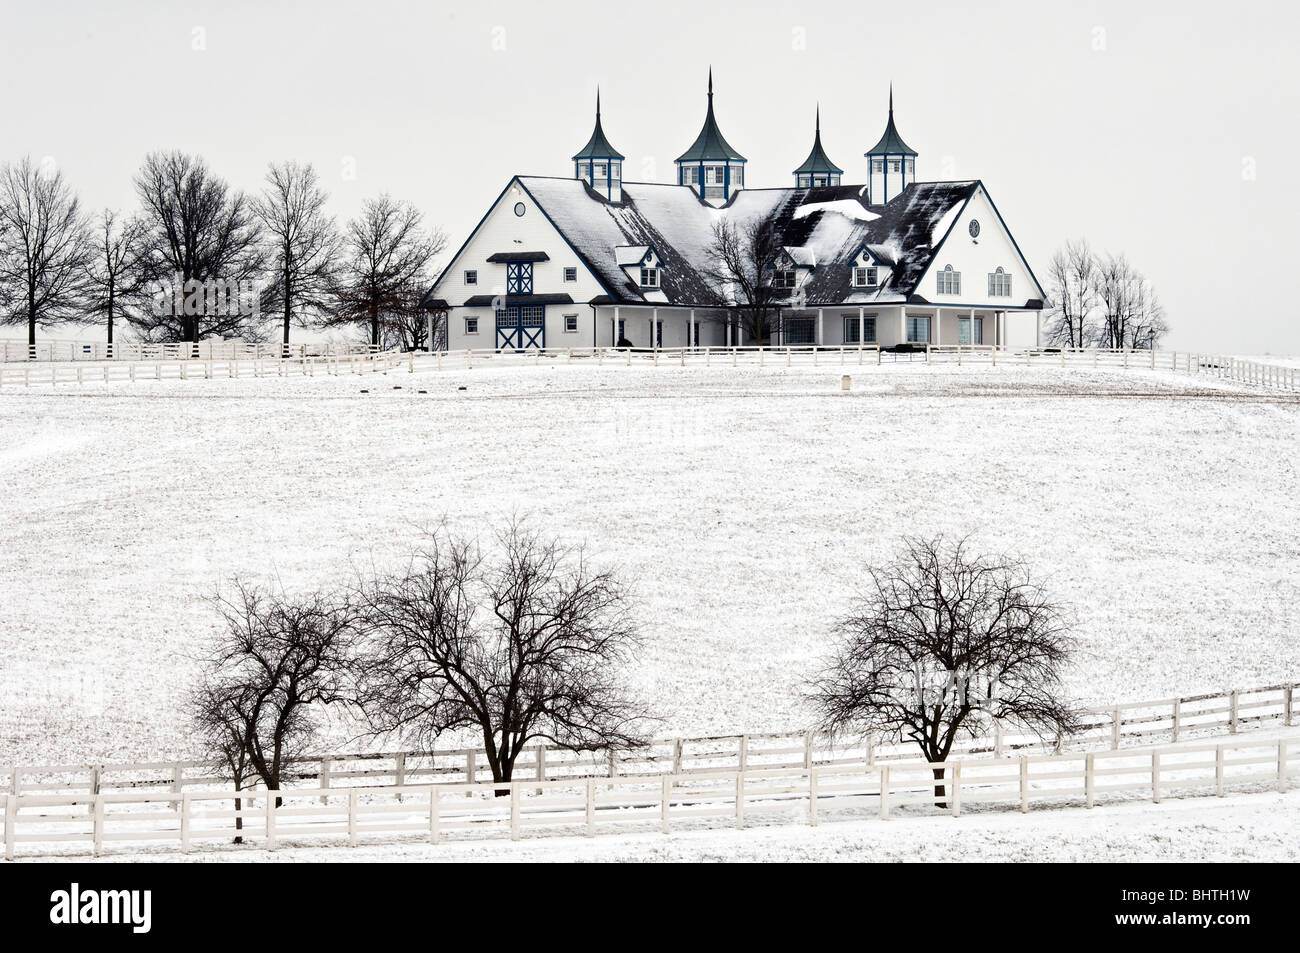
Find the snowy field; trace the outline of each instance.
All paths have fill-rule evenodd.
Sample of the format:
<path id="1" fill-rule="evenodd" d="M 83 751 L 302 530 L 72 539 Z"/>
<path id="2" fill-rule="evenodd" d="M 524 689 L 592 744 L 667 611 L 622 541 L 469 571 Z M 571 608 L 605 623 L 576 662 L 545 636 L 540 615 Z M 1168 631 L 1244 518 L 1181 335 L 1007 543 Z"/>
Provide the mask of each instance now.
<path id="1" fill-rule="evenodd" d="M 42 763 L 191 756 L 178 703 L 195 670 L 191 657 L 215 630 L 208 596 L 232 575 L 277 579 L 290 589 L 349 578 L 351 563 L 395 557 L 443 515 L 461 529 L 489 528 L 516 512 L 624 568 L 634 581 L 647 644 L 634 680 L 672 735 L 796 729 L 808 724 L 800 692 L 867 563 L 889 557 L 902 533 L 970 535 L 984 548 L 1023 554 L 1075 608 L 1084 651 L 1068 680 L 1082 702 L 1105 703 L 1273 683 L 1300 678 L 1300 572 L 1299 401 L 1291 397 L 1164 371 L 902 365 L 851 367 L 853 391 L 840 393 L 840 368 L 519 367 L 422 374 L 44 386 L 0 391 L 0 762 Z M 659 856 L 705 856 L 725 841 L 728 856 L 829 856 L 841 839 L 825 831 L 652 839 Z M 1008 816 L 978 836 L 964 822 L 935 837 L 935 859 L 962 836 L 1000 856 L 1031 856 L 1051 829 Z M 1132 826 L 1130 854 L 1178 852 L 1177 818 L 1220 809 L 1207 805 Z M 848 849 L 888 857 L 907 848 L 903 825 L 861 826 Z M 1082 823 L 1060 857 L 1093 855 L 1103 836 Z M 594 842 L 580 850 L 612 859 L 622 847 Z M 1240 828 L 1222 827 L 1226 857 Z"/>

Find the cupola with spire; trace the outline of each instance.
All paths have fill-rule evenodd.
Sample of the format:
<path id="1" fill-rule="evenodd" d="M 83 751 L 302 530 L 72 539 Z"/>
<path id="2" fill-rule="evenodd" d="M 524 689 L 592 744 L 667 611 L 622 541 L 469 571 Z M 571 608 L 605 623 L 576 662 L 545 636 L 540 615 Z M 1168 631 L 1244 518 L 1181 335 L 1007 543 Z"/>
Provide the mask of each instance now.
<path id="1" fill-rule="evenodd" d="M 676 161 L 679 185 L 689 185 L 706 201 L 716 206 L 724 205 L 738 191 L 744 188 L 744 167 L 747 160 L 726 141 L 719 129 L 714 115 L 712 71 L 710 67 L 708 83 L 708 106 L 704 125 L 693 144 Z"/>
<path id="2" fill-rule="evenodd" d="M 890 87 L 888 121 L 885 131 L 878 143 L 865 154 L 868 161 L 867 196 L 869 205 L 884 205 L 903 191 L 907 185 L 915 182 L 915 159 L 918 154 L 903 141 L 896 128 L 894 118 L 892 83 Z"/>
<path id="3" fill-rule="evenodd" d="M 808 188 L 840 185 L 843 170 L 830 161 L 823 148 L 820 137 L 820 111 L 818 106 L 816 111 L 815 128 L 815 137 L 812 149 L 808 157 L 801 166 L 794 170 L 796 188 Z"/>
<path id="4" fill-rule="evenodd" d="M 596 192 L 611 202 L 621 202 L 621 165 L 625 157 L 610 144 L 602 128 L 600 92 L 598 87 L 596 98 L 596 113 L 594 130 L 588 142 L 573 158 L 575 165 L 575 178 L 581 179 Z"/>

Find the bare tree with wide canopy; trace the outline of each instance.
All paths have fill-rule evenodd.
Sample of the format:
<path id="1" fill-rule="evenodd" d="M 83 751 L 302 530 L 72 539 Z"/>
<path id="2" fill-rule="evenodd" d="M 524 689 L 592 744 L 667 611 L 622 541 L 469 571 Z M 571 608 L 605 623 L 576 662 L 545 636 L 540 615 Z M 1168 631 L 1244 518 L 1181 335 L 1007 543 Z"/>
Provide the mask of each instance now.
<path id="1" fill-rule="evenodd" d="M 906 540 L 900 555 L 888 564 L 868 568 L 858 607 L 837 626 L 838 643 L 823 672 L 813 682 L 810 700 L 826 731 L 874 735 L 884 740 L 914 742 L 929 762 L 945 762 L 958 738 L 979 738 L 995 719 L 1055 740 L 1079 730 L 1079 712 L 1066 698 L 1060 679 L 1074 646 L 1064 613 L 1018 559 L 976 555 L 965 540 L 951 544 L 940 538 Z M 936 798 L 944 797 L 943 769 L 934 770 Z"/>
<path id="2" fill-rule="evenodd" d="M 568 548 L 514 521 L 499 533 L 495 550 L 485 555 L 477 542 L 440 529 L 429 534 L 421 551 L 400 571 L 374 574 L 361 582 L 358 599 L 367 632 L 364 669 L 360 673 L 359 705 L 376 734 L 400 733 L 427 749 L 446 733 L 466 731 L 478 736 L 495 782 L 510 782 L 517 759 L 530 742 L 540 742 L 575 752 L 627 748 L 643 745 L 647 716 L 625 688 L 625 670 L 640 642 L 625 588 L 612 571 L 593 568 L 580 548 Z"/>

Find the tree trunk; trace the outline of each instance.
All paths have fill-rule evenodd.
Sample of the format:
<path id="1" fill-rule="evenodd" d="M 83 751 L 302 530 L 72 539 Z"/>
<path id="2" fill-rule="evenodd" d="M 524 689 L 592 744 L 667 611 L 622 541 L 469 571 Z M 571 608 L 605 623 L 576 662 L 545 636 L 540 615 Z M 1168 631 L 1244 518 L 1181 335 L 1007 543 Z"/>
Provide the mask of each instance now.
<path id="1" fill-rule="evenodd" d="M 947 808 L 945 784 L 943 784 L 945 772 L 943 768 L 933 768 L 932 773 L 935 780 L 934 793 L 936 800 L 936 806 L 940 808 Z"/>
<path id="2" fill-rule="evenodd" d="M 107 342 L 110 346 L 109 353 L 111 355 L 113 340 L 113 324 L 115 297 L 114 280 L 110 276 L 108 291 L 107 314 Z"/>
<path id="3" fill-rule="evenodd" d="M 288 355 L 290 339 L 291 303 L 291 285 L 286 274 L 284 286 L 284 301 L 283 334 L 284 356 Z"/>
<path id="4" fill-rule="evenodd" d="M 36 344 L 36 308 L 35 301 L 34 286 L 29 283 L 28 292 L 28 339 L 29 349 L 34 349 Z"/>
<path id="5" fill-rule="evenodd" d="M 372 302 L 370 306 L 371 324 L 371 344 L 375 346 L 379 345 L 379 311 L 377 302 Z"/>

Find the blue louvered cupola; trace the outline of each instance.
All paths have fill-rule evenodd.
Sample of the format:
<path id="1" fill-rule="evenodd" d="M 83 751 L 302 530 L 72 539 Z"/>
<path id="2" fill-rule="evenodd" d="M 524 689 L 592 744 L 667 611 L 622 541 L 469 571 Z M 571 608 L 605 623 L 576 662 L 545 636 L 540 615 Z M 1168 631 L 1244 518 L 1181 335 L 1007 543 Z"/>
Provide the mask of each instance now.
<path id="1" fill-rule="evenodd" d="M 595 126 L 589 141 L 573 158 L 575 165 L 575 178 L 582 180 L 596 192 L 608 201 L 618 203 L 622 201 L 622 163 L 625 157 L 611 146 L 602 128 L 600 94 L 597 88 Z"/>
<path id="2" fill-rule="evenodd" d="M 708 105 L 704 125 L 693 144 L 676 161 L 679 185 L 689 185 L 707 202 L 716 206 L 724 205 L 738 191 L 744 188 L 744 167 L 747 160 L 726 141 L 718 127 L 714 112 L 712 72 L 710 68 L 708 84 Z"/>

